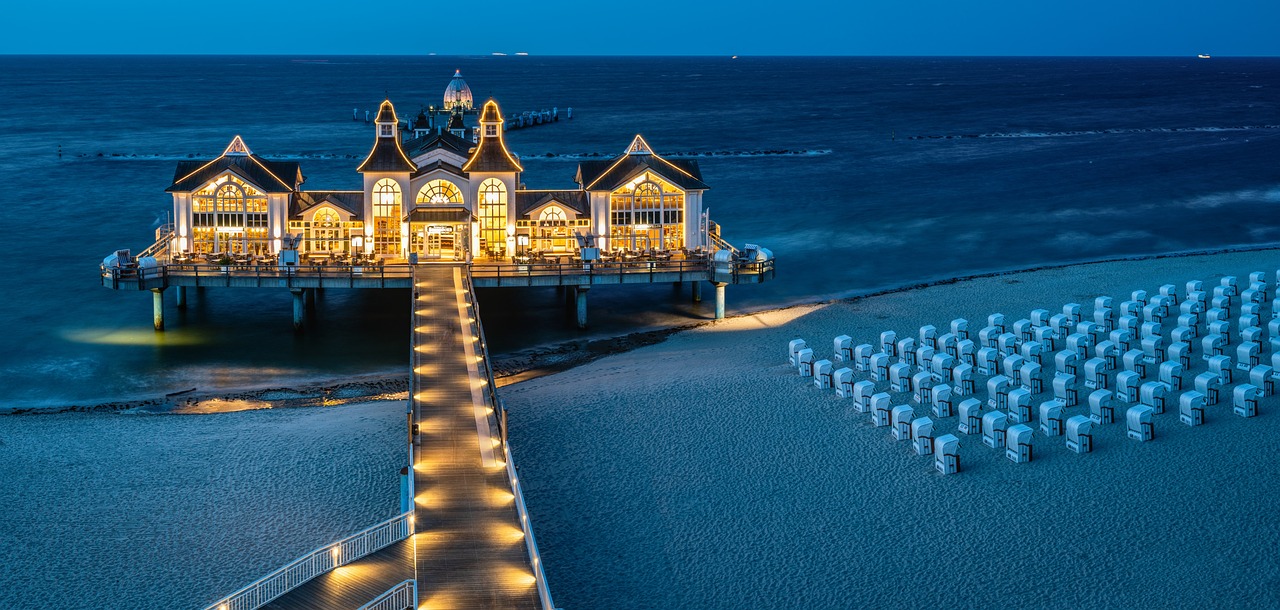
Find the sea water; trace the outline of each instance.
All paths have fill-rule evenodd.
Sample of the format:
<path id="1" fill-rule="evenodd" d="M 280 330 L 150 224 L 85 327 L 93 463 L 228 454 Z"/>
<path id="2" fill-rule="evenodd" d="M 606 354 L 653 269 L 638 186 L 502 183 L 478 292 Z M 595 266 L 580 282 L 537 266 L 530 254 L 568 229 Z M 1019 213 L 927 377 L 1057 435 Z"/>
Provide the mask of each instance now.
<path id="1" fill-rule="evenodd" d="M 324 57 L 14 57 L 0 57 L 0 180 L 4 185 L 4 253 L 0 280 L 0 408 L 46 407 L 145 398 L 181 390 L 295 385 L 303 380 L 404 371 L 409 297 L 401 291 L 327 290 L 319 299 L 316 320 L 302 335 L 292 331 L 290 295 L 285 289 L 189 291 L 189 309 L 180 313 L 168 299 L 166 333 L 151 331 L 151 295 L 100 288 L 97 264 L 115 249 L 147 247 L 172 204 L 167 188 L 178 160 L 215 157 L 237 133 L 259 156 L 300 160 L 308 189 L 355 189 L 362 183 L 354 169 L 373 141 L 372 127 L 360 119 L 387 95 L 403 118 L 438 102 L 453 70 L 460 69 L 478 98 L 495 97 L 506 113 L 559 107 L 562 121 L 507 134 L 510 149 L 521 155 L 529 188 L 572 188 L 577 158 L 618 155 L 638 132 L 660 153 L 697 158 L 709 186 L 704 202 L 730 242 L 763 244 L 778 256 L 776 281 L 728 288 L 729 312 L 836 297 L 971 273 L 1100 258 L 1273 242 L 1279 240 L 1280 59 L 758 58 Z M 480 301 L 490 342 L 500 351 L 711 316 L 710 306 L 663 285 L 592 290 L 588 332 L 575 329 L 554 289 L 483 291 Z"/>

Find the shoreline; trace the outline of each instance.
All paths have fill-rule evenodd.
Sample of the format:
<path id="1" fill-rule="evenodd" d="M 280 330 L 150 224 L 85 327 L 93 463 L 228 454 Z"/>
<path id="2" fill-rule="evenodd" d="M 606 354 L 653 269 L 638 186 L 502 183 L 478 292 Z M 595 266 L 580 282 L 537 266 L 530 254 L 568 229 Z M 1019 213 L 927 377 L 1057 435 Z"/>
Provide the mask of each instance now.
<path id="1" fill-rule="evenodd" d="M 239 389 L 202 392 L 197 388 L 170 393 L 154 398 L 139 398 L 80 405 L 0 409 L 0 415 L 33 415 L 75 412 L 106 412 L 186 415 L 220 413 L 259 409 L 325 407 L 384 400 L 403 400 L 407 398 L 408 378 L 399 374 L 372 373 L 353 378 L 314 379 L 302 384 L 260 384 Z M 493 357 L 493 366 L 498 388 L 567 371 L 600 359 L 662 342 L 674 334 L 714 324 L 716 320 L 697 320 L 686 323 L 639 329 L 626 334 L 582 339 L 539 345 Z M 821 296 L 776 306 L 749 307 L 727 318 L 732 319 L 809 307 L 817 308 L 881 296 L 983 279 L 1102 264 L 1280 250 L 1280 243 L 1114 257 L 984 272 L 925 281 L 833 297 Z"/>

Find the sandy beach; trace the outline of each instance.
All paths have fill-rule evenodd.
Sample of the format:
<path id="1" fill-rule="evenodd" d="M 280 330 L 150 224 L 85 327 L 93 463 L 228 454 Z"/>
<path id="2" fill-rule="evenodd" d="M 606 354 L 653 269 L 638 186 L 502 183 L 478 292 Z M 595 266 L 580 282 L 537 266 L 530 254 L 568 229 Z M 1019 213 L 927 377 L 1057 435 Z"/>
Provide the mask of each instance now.
<path id="1" fill-rule="evenodd" d="M 210 415 L 159 415 L 104 413 L 74 413 L 3 417 L 0 427 L 0 480 L 5 482 L 0 505 L 0 607 L 15 610 L 41 608 L 108 608 L 119 609 L 198 608 L 239 588 L 311 550 L 392 516 L 398 511 L 404 403 L 391 401 L 305 409 L 266 409 Z"/>
<path id="2" fill-rule="evenodd" d="M 1131 291 L 1199 279 L 1216 286 L 1219 277 L 1266 270 L 1270 282 L 1280 262 L 1275 250 L 1091 264 L 980 278 L 834 303 L 743 316 L 676 334 L 667 341 L 504 388 L 513 440 L 551 587 L 564 607 L 960 607 L 1277 607 L 1280 603 L 1280 560 L 1273 549 L 1280 530 L 1273 499 L 1280 491 L 1280 471 L 1266 450 L 1278 429 L 1275 396 L 1264 399 L 1257 419 L 1232 416 L 1228 402 L 1208 409 L 1206 425 L 1192 429 L 1179 423 L 1176 407 L 1155 418 L 1156 440 L 1144 444 L 1125 439 L 1123 423 L 1096 428 L 1094 453 L 1079 456 L 1065 449 L 1062 437 L 1035 436 L 1035 461 L 1016 465 L 972 436 L 962 436 L 960 475 L 936 475 L 930 458 L 919 457 L 832 392 L 820 390 L 785 364 L 787 341 L 805 337 L 820 358 L 831 357 L 831 339 L 843 333 L 872 344 L 883 329 L 914 337 L 919 327 L 967 317 L 977 332 L 990 313 L 1003 312 L 1011 323 L 1039 307 L 1057 312 L 1065 302 L 1080 302 L 1088 319 L 1095 295 L 1125 300 Z M 937 435 L 955 431 L 955 417 L 938 420 Z"/>

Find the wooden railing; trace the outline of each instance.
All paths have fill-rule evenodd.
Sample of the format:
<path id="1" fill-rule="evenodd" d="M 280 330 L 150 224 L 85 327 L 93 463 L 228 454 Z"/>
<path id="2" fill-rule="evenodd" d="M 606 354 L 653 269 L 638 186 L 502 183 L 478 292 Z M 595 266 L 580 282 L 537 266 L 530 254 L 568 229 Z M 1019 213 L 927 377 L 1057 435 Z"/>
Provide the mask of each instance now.
<path id="1" fill-rule="evenodd" d="M 206 610 L 253 610 L 262 606 L 319 575 L 349 563 L 409 537 L 413 530 L 413 512 L 409 511 L 332 544 L 316 549 L 207 607 Z"/>
<path id="2" fill-rule="evenodd" d="M 416 609 L 418 605 L 417 582 L 411 579 L 401 582 L 357 610 L 397 610 Z"/>

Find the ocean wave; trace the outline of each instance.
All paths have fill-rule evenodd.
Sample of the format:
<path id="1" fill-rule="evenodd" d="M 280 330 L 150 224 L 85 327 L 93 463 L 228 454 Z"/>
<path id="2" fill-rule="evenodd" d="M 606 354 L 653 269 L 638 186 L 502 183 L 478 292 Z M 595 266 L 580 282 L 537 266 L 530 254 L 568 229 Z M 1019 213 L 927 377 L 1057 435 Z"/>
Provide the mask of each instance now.
<path id="1" fill-rule="evenodd" d="M 1128 128 L 1058 131 L 1050 132 L 1006 132 L 951 134 L 939 134 L 907 136 L 907 140 L 990 138 L 1051 138 L 1085 136 L 1152 133 L 1232 132 L 1239 131 L 1272 130 L 1280 129 L 1280 125 L 1265 124 L 1264 125 L 1227 126 L 1172 127 L 1168 128 Z"/>
<path id="2" fill-rule="evenodd" d="M 794 156 L 811 157 L 831 154 L 831 149 L 769 149 L 761 150 L 682 151 L 661 154 L 664 158 L 675 159 L 710 158 L 741 158 Z M 95 152 L 65 155 L 70 158 L 82 159 L 165 161 L 198 160 L 212 158 L 210 154 L 199 154 Z M 571 160 L 611 159 L 617 156 L 617 152 L 594 152 L 572 153 L 544 152 L 518 155 L 524 159 Z M 301 153 L 297 154 L 272 154 L 260 155 L 264 159 L 287 161 L 318 160 L 355 160 L 362 159 L 364 155 L 325 153 Z"/>

